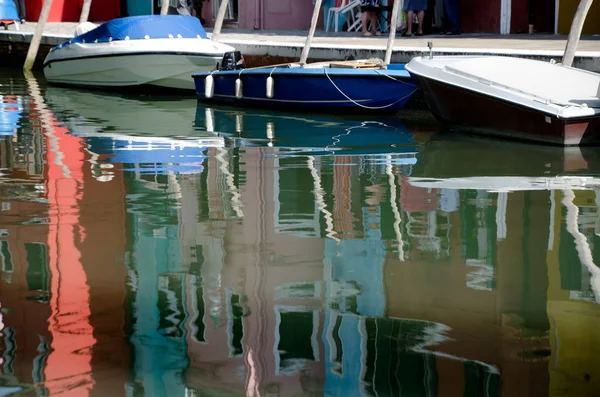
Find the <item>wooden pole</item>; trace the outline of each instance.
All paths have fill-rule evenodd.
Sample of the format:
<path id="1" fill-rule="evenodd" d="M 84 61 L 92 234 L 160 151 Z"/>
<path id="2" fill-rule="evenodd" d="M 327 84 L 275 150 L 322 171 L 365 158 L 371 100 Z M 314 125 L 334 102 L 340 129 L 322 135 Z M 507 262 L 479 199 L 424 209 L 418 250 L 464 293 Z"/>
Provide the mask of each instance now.
<path id="1" fill-rule="evenodd" d="M 396 30 L 397 22 L 399 11 L 401 1 L 395 0 L 393 6 L 391 20 L 389 28 L 390 30 L 384 62 L 386 64 L 390 64 L 393 50 L 393 46 L 395 39 Z"/>
<path id="2" fill-rule="evenodd" d="M 43 6 L 39 18 L 38 23 L 30 44 L 28 50 L 24 66 L 24 71 L 31 71 L 36 58 L 43 33 L 48 17 L 52 4 L 52 0 L 44 0 Z"/>
<path id="3" fill-rule="evenodd" d="M 306 39 L 305 44 L 302 51 L 300 59 L 300 63 L 305 64 L 307 60 L 310 48 L 318 20 L 321 7 L 322 3 L 322 0 L 316 0 L 311 21 L 310 29 Z"/>
<path id="4" fill-rule="evenodd" d="M 565 50 L 562 64 L 565 66 L 572 66 L 578 44 L 587 14 L 592 4 L 593 0 L 580 0 L 580 1 L 572 22 Z"/>
<path id="5" fill-rule="evenodd" d="M 211 40 L 216 41 L 220 33 L 224 19 L 227 8 L 229 1 L 230 0 L 221 0 L 221 1 L 214 27 L 211 36 Z"/>
<path id="6" fill-rule="evenodd" d="M 170 1 L 168 0 L 162 0 L 161 6 L 160 15 L 166 15 L 168 14 L 169 6 Z"/>
<path id="7" fill-rule="evenodd" d="M 79 22 L 80 24 L 84 23 L 88 21 L 91 4 L 92 0 L 84 0 L 83 5 L 80 16 Z"/>

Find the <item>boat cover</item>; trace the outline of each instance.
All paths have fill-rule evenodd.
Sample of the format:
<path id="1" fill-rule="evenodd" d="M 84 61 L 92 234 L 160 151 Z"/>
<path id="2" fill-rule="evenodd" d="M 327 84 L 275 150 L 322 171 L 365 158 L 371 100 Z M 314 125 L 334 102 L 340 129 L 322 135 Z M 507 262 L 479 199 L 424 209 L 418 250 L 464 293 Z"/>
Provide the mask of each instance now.
<path id="1" fill-rule="evenodd" d="M 0 0 L 0 21 L 19 20 L 18 12 L 13 0 Z"/>
<path id="2" fill-rule="evenodd" d="M 190 16 L 176 15 L 145 15 L 143 16 L 138 16 L 119 18 L 105 23 L 90 31 L 76 37 L 54 48 L 57 49 L 73 43 L 81 43 L 108 42 L 118 40 L 133 40 L 150 39 L 173 38 L 199 38 L 208 39 L 207 35 L 198 18 Z"/>

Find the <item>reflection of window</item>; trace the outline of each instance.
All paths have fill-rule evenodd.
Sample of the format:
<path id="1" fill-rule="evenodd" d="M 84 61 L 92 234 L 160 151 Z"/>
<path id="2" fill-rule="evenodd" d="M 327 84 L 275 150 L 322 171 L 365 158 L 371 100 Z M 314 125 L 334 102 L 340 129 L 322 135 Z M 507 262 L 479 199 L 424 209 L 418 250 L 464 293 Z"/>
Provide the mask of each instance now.
<path id="1" fill-rule="evenodd" d="M 204 293 L 202 285 L 202 274 L 201 276 L 202 265 L 205 261 L 202 245 L 197 245 L 192 247 L 193 259 L 189 267 L 189 273 L 191 273 L 192 280 L 190 293 L 191 295 L 192 303 L 189 315 L 191 316 L 192 339 L 197 342 L 206 342 L 205 333 L 206 329 L 204 315 L 205 317 L 205 310 Z"/>
<path id="2" fill-rule="evenodd" d="M 206 342 L 205 333 L 206 328 L 204 320 L 205 310 L 205 304 L 203 296 L 203 290 L 200 276 L 193 276 L 192 293 L 192 308 L 193 312 L 191 313 L 192 317 L 191 321 L 192 327 L 192 338 L 197 342 Z"/>
<path id="3" fill-rule="evenodd" d="M 277 286 L 275 289 L 275 300 L 290 299 L 319 299 L 321 295 L 321 284 L 318 282 L 293 282 Z"/>
<path id="4" fill-rule="evenodd" d="M 330 362 L 334 364 L 333 371 L 341 376 L 343 373 L 343 345 L 339 334 L 343 318 L 341 315 L 337 315 L 333 314 L 333 318 L 331 320 L 332 324 L 331 330 L 327 334 L 328 341 L 330 349 Z"/>
<path id="5" fill-rule="evenodd" d="M 318 312 L 299 307 L 276 307 L 277 322 L 275 347 L 276 375 L 290 375 L 298 373 L 304 366 L 307 361 L 319 361 L 317 338 L 317 334 L 319 325 Z"/>
<path id="6" fill-rule="evenodd" d="M 243 315 L 243 309 L 241 305 L 240 295 L 234 294 L 231 290 L 227 290 L 228 300 L 229 303 L 227 308 L 228 326 L 228 341 L 230 356 L 235 357 L 243 354 L 243 345 L 242 343 L 244 334 Z"/>
<path id="7" fill-rule="evenodd" d="M 298 158 L 281 158 L 276 160 L 275 169 L 275 228 L 276 232 L 289 232 L 296 235 L 307 236 L 320 236 L 319 210 L 315 204 L 314 192 L 312 188 L 314 181 L 310 171 L 306 166 L 305 159 L 300 164 Z M 312 187 L 307 190 L 306 186 Z"/>
<path id="8" fill-rule="evenodd" d="M 0 241 L 0 260 L 2 263 L 2 271 L 8 273 L 9 273 L 13 272 L 14 268 L 13 269 L 12 257 L 9 248 L 8 242 L 6 241 Z"/>
<path id="9" fill-rule="evenodd" d="M 135 382 L 128 382 L 125 386 L 125 396 L 127 397 L 142 396 L 145 394 L 144 384 L 141 382 L 133 381 Z"/>
<path id="10" fill-rule="evenodd" d="M 49 353 L 49 347 L 47 343 L 40 336 L 40 343 L 38 346 L 37 351 L 41 353 L 33 360 L 33 365 L 32 376 L 35 384 L 40 384 L 45 381 L 44 371 Z M 40 395 L 48 395 L 47 393 Z"/>
<path id="11" fill-rule="evenodd" d="M 4 340 L 4 355 L 3 353 L 4 369 L 2 373 L 10 375 L 14 373 L 14 363 L 16 352 L 17 347 L 15 337 L 15 331 L 11 328 L 6 328 L 3 330 Z"/>
<path id="12" fill-rule="evenodd" d="M 158 300 L 157 304 L 159 313 L 159 323 L 158 330 L 167 336 L 176 337 L 181 337 L 183 334 L 182 327 L 182 323 L 185 317 L 183 303 L 183 293 L 182 278 L 178 275 L 163 275 L 159 276 L 159 283 Z"/>
<path id="13" fill-rule="evenodd" d="M 362 291 L 357 281 L 351 280 L 346 281 L 342 280 L 337 281 L 330 281 L 328 284 L 328 292 L 327 292 L 329 307 L 337 312 L 350 313 L 358 313 L 358 297 L 361 295 Z"/>
<path id="14" fill-rule="evenodd" d="M 500 397 L 500 375 L 496 373 L 492 373 L 485 367 L 476 363 L 467 361 L 464 363 L 465 387 L 463 397 L 474 397 L 478 396 L 495 397 Z"/>
<path id="15" fill-rule="evenodd" d="M 27 285 L 30 291 L 38 291 L 49 292 L 50 275 L 48 267 L 48 257 L 46 245 L 41 243 L 24 243 L 27 256 L 27 260 L 28 266 L 26 274 Z"/>
<path id="16" fill-rule="evenodd" d="M 366 335 L 366 352 L 364 359 L 363 379 L 368 395 L 388 395 L 437 396 L 437 373 L 435 359 L 433 355 L 412 351 L 415 347 L 426 341 L 427 337 L 425 330 L 430 323 L 419 321 L 412 321 L 383 318 L 367 318 L 364 324 Z"/>

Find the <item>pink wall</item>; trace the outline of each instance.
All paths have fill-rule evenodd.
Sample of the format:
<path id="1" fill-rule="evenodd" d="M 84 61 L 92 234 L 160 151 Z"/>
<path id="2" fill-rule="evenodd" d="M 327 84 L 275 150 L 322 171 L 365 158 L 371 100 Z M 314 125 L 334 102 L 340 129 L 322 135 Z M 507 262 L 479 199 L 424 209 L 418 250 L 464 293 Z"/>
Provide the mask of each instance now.
<path id="1" fill-rule="evenodd" d="M 313 10 L 313 0 L 238 0 L 239 8 L 239 28 L 244 29 L 309 29 Z M 322 29 L 323 23 L 322 10 L 317 27 Z M 212 16 L 206 25 L 213 26 L 215 15 Z M 209 14 L 213 10 L 205 10 Z"/>

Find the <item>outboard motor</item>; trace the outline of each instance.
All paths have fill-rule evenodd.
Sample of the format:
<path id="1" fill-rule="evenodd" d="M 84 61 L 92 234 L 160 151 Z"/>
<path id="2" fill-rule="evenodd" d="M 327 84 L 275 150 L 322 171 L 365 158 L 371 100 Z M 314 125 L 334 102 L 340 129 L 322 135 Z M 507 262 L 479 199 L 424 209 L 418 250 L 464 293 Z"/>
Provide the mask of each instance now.
<path id="1" fill-rule="evenodd" d="M 232 51 L 230 52 L 226 52 L 223 56 L 221 64 L 218 70 L 234 70 L 243 69 L 246 67 L 244 59 L 240 51 Z"/>

